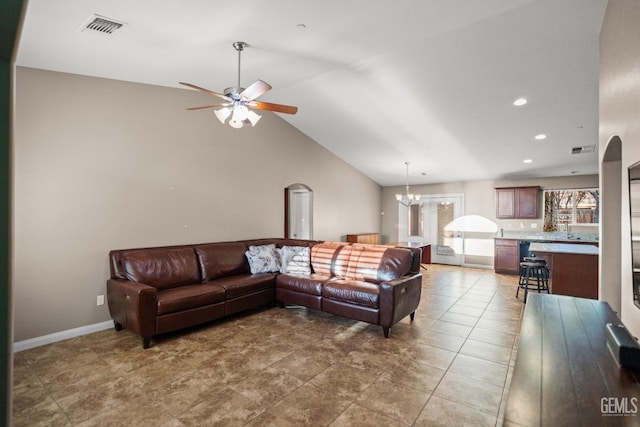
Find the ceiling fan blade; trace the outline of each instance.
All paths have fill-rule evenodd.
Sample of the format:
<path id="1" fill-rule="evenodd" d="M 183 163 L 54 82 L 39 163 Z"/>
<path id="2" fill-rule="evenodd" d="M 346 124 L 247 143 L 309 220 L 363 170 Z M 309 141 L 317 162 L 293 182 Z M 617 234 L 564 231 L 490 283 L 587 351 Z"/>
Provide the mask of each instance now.
<path id="1" fill-rule="evenodd" d="M 257 101 L 252 101 L 247 105 L 252 108 L 289 114 L 296 114 L 298 108 L 294 106 L 290 106 Z"/>
<path id="2" fill-rule="evenodd" d="M 222 107 L 231 105 L 229 104 L 213 104 L 215 105 L 210 105 L 195 107 L 186 108 L 186 110 L 195 110 L 206 109 Z"/>
<path id="3" fill-rule="evenodd" d="M 232 99 L 225 95 L 211 91 L 207 89 L 188 83 L 182 82 L 178 82 L 181 84 L 192 88 L 203 92 L 223 99 L 230 102 L 232 101 Z"/>
<path id="4" fill-rule="evenodd" d="M 257 98 L 273 88 L 267 83 L 263 81 L 258 79 L 248 87 L 239 94 L 239 96 L 245 98 L 249 101 L 251 101 Z"/>

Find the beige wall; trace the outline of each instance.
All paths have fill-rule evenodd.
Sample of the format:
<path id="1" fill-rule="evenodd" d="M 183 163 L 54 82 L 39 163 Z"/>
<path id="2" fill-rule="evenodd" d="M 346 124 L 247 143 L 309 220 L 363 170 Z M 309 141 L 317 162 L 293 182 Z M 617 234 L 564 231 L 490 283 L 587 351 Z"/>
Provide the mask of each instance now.
<path id="1" fill-rule="evenodd" d="M 606 154 L 609 143 L 616 135 L 621 141 L 620 163 L 618 167 L 615 161 L 601 164 L 601 174 L 606 182 L 619 182 L 617 188 L 609 184 L 603 187 L 603 196 L 615 200 L 618 196 L 621 200 L 620 209 L 610 206 L 611 216 L 603 212 L 604 227 L 608 226 L 612 230 L 620 229 L 619 239 L 614 237 L 602 242 L 602 285 L 613 293 L 620 292 L 621 314 L 622 320 L 635 336 L 640 336 L 640 309 L 633 304 L 628 181 L 628 167 L 640 160 L 640 72 L 640 25 L 640 3 L 636 0 L 609 0 L 600 35 L 600 130 L 599 146 L 601 158 Z M 607 192 L 621 192 L 610 197 Z"/>
<path id="2" fill-rule="evenodd" d="M 544 189 L 599 187 L 598 175 L 576 176 L 519 180 L 473 181 L 439 184 L 411 186 L 411 192 L 419 195 L 432 194 L 464 194 L 464 215 L 477 215 L 483 217 L 496 224 L 497 229 L 502 228 L 506 231 L 526 231 L 541 232 L 543 223 L 542 212 L 542 195 L 540 195 L 539 218 L 535 220 L 508 220 L 496 218 L 495 194 L 495 187 L 524 186 L 538 185 Z M 382 191 L 382 225 L 381 238 L 383 242 L 392 242 L 398 240 L 398 204 L 395 198 L 395 194 L 405 192 L 404 187 L 385 187 Z M 465 256 L 466 264 L 493 267 L 493 239 L 495 232 L 491 233 L 477 233 L 471 237 L 475 239 L 486 239 L 491 249 L 483 256 Z M 596 228 L 585 228 L 585 232 L 597 232 Z M 536 227 L 532 228 L 533 223 Z"/>
<path id="3" fill-rule="evenodd" d="M 96 295 L 105 294 L 105 283 L 109 274 L 107 256 L 109 249 L 283 236 L 283 188 L 293 183 L 304 183 L 314 190 L 314 238 L 340 241 L 347 233 L 380 230 L 380 186 L 314 142 L 273 113 L 265 112 L 257 127 L 238 130 L 220 124 L 211 111 L 184 111 L 185 107 L 207 104 L 215 100 L 195 91 L 167 88 L 22 68 L 18 68 L 16 83 L 16 125 L 13 152 L 13 201 L 14 229 L 13 296 L 15 316 L 15 341 L 23 340 L 109 320 L 107 306 L 96 307 Z"/>

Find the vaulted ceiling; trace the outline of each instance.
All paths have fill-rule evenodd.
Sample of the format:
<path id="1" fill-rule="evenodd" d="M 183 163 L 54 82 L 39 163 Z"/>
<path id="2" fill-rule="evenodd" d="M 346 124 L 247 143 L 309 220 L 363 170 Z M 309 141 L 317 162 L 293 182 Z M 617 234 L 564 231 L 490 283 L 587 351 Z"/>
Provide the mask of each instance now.
<path id="1" fill-rule="evenodd" d="M 200 0 L 164 2 L 149 0 L 29 0 L 16 61 L 21 66 L 185 89 L 177 83 L 182 80 L 219 92 L 237 83 L 237 55 L 231 44 L 240 40 L 249 44 L 242 56 L 242 85 L 246 87 L 259 77 L 274 87 L 259 100 L 299 106 L 298 115 L 281 117 L 381 185 L 402 185 L 405 181 L 405 161 L 410 162 L 410 184 L 472 180 L 593 174 L 598 172 L 598 37 L 607 0 L 334 0 L 312 1 L 290 0 Z M 95 14 L 127 24 L 110 36 L 82 28 Z M 515 107 L 513 101 L 523 96 L 529 103 Z M 579 154 L 572 154 L 573 147 L 588 147 Z M 213 100 L 203 93 L 203 105 Z M 534 139 L 542 133 L 547 139 Z"/>

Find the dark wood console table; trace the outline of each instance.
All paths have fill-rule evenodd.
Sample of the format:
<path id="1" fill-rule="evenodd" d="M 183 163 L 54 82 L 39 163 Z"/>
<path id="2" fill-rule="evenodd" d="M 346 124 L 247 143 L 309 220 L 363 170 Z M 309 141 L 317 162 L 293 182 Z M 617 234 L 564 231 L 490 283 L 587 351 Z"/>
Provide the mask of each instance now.
<path id="1" fill-rule="evenodd" d="M 431 264 L 431 246 L 429 243 L 415 242 L 394 242 L 388 244 L 392 246 L 402 247 L 406 247 L 421 248 L 422 252 L 421 264 Z"/>
<path id="2" fill-rule="evenodd" d="M 606 323 L 621 323 L 607 302 L 557 295 L 529 294 L 522 323 L 516 361 L 504 416 L 504 426 L 577 426 L 640 425 L 640 372 L 619 367 L 607 348 Z M 627 412 L 623 416 L 620 411 Z"/>
<path id="3" fill-rule="evenodd" d="M 347 234 L 347 242 L 352 243 L 377 244 L 378 244 L 379 240 L 379 233 L 360 233 L 358 234 Z"/>

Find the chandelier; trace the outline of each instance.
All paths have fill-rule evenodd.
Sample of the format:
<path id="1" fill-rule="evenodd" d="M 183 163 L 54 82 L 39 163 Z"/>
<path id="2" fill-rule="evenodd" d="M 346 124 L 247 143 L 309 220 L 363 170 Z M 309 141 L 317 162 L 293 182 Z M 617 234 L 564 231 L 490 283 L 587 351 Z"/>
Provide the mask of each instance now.
<path id="1" fill-rule="evenodd" d="M 420 199 L 420 196 L 415 195 L 410 193 L 409 184 L 409 162 L 405 162 L 406 168 L 406 181 L 405 194 L 396 194 L 395 196 L 397 201 L 401 204 L 407 207 Z"/>

